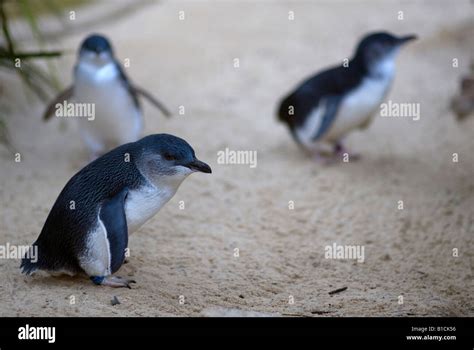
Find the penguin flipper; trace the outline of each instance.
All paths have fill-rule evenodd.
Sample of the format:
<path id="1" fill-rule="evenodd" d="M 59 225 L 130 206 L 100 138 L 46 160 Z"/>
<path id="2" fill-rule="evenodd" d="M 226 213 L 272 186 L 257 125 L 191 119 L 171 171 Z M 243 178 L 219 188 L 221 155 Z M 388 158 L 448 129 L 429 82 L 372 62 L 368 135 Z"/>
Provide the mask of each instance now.
<path id="1" fill-rule="evenodd" d="M 129 190 L 125 188 L 112 197 L 104 201 L 101 207 L 99 217 L 106 230 L 108 242 L 109 242 L 110 256 L 110 269 L 111 273 L 116 272 L 122 265 L 125 259 L 125 252 L 128 245 L 128 231 L 125 210 L 125 200 Z"/>
<path id="2" fill-rule="evenodd" d="M 322 118 L 321 124 L 317 131 L 316 135 L 313 137 L 313 141 L 315 141 L 322 137 L 330 128 L 333 124 L 336 118 L 337 112 L 343 96 L 339 95 L 329 95 L 331 96 L 326 96 L 321 99 L 320 106 L 324 103 L 324 107 L 318 107 L 321 108 L 325 108 L 324 114 Z"/>
<path id="3" fill-rule="evenodd" d="M 131 95 L 134 101 L 136 107 L 139 108 L 140 104 L 139 103 L 138 96 L 141 95 L 148 100 L 163 113 L 166 117 L 170 117 L 172 115 L 169 111 L 159 100 L 154 97 L 148 92 L 142 88 L 139 87 L 132 84 L 126 75 L 122 68 L 120 64 L 116 63 L 116 67 L 119 72 L 121 80 L 125 87 Z"/>
<path id="4" fill-rule="evenodd" d="M 162 103 L 150 93 L 144 89 L 137 86 L 133 86 L 129 87 L 131 88 L 136 96 L 140 95 L 145 98 L 152 104 L 162 112 L 166 117 L 170 117 L 172 115 L 171 114 L 167 108 L 165 107 L 163 103 Z"/>
<path id="5" fill-rule="evenodd" d="M 62 104 L 65 101 L 69 99 L 73 96 L 73 86 L 69 86 L 69 87 L 57 95 L 54 99 L 48 106 L 46 110 L 43 115 L 42 119 L 46 121 L 47 120 L 52 116 L 57 104 L 60 103 Z"/>

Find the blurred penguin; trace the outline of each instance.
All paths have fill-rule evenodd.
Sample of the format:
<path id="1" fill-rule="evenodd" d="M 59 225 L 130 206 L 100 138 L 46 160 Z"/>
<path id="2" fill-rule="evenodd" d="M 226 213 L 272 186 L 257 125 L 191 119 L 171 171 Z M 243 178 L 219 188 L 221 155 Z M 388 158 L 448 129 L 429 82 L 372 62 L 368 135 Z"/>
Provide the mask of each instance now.
<path id="1" fill-rule="evenodd" d="M 122 144 L 138 140 L 142 135 L 144 125 L 141 107 L 139 101 L 139 96 L 145 97 L 165 115 L 170 116 L 169 112 L 161 103 L 145 90 L 131 83 L 115 58 L 113 50 L 109 40 L 102 35 L 94 34 L 86 38 L 82 43 L 79 50 L 77 63 L 74 70 L 74 83 L 55 98 L 49 105 L 43 117 L 46 121 L 54 114 L 58 116 L 76 116 L 79 121 L 79 131 L 81 136 L 93 160 L 109 150 Z"/>
<path id="2" fill-rule="evenodd" d="M 287 124 L 293 137 L 300 146 L 314 156 L 316 160 L 325 163 L 333 161 L 348 152 L 342 144 L 342 138 L 351 131 L 358 128 L 363 129 L 369 125 L 375 112 L 389 91 L 395 72 L 395 59 L 401 47 L 405 44 L 415 39 L 415 35 L 399 37 L 383 32 L 366 35 L 359 43 L 354 56 L 347 64 L 325 70 L 306 80 L 281 101 L 278 114 L 279 120 Z"/>

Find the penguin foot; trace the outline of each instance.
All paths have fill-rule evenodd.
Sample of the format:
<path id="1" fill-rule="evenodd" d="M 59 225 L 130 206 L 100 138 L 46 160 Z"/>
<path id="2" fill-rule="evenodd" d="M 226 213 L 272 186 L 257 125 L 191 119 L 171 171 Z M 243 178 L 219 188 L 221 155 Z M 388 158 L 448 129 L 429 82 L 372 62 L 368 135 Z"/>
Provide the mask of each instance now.
<path id="1" fill-rule="evenodd" d="M 361 157 L 360 154 L 356 153 L 349 152 L 341 143 L 337 143 L 335 146 L 334 153 L 334 158 L 340 159 L 344 162 L 347 162 L 360 160 Z"/>
<path id="2" fill-rule="evenodd" d="M 335 156 L 329 156 L 318 153 L 315 153 L 313 156 L 314 161 L 317 163 L 325 166 L 333 164 L 337 162 L 338 160 L 339 159 Z"/>
<path id="3" fill-rule="evenodd" d="M 355 153 L 350 153 L 345 149 L 341 150 L 343 151 L 334 152 L 333 154 L 328 155 L 317 153 L 313 154 L 313 158 L 315 162 L 322 165 L 327 166 L 341 162 L 345 162 L 346 163 L 352 161 L 358 161 L 361 157 L 359 154 Z"/>
<path id="4" fill-rule="evenodd" d="M 361 155 L 357 153 L 351 153 L 346 150 L 342 151 L 344 152 L 339 152 L 335 154 L 335 158 L 344 162 L 346 162 L 357 161 L 361 159 Z"/>
<path id="5" fill-rule="evenodd" d="M 130 284 L 135 283 L 137 282 L 134 280 L 128 279 L 118 276 L 92 276 L 90 278 L 94 284 L 99 285 L 108 286 L 112 287 L 117 288 L 125 287 L 131 289 L 131 288 Z"/>

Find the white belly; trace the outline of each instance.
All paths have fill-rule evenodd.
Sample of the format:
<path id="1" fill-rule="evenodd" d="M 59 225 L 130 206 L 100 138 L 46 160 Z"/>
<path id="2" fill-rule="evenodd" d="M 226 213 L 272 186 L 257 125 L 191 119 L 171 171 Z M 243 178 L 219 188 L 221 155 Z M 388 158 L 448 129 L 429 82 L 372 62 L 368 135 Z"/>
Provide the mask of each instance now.
<path id="1" fill-rule="evenodd" d="M 125 203 L 125 212 L 128 230 L 129 235 L 137 230 L 147 221 L 156 214 L 169 199 L 173 196 L 176 191 L 170 188 L 157 189 L 154 185 L 137 190 L 133 190 L 128 193 Z M 98 217 L 96 226 L 89 232 L 86 244 L 86 249 L 83 255 L 79 257 L 79 264 L 89 276 L 108 276 L 111 272 L 111 266 L 110 243 L 107 236 L 106 228 Z"/>
<path id="2" fill-rule="evenodd" d="M 105 276 L 111 273 L 110 267 L 111 261 L 110 246 L 106 230 L 98 216 L 96 225 L 88 234 L 88 238 L 86 242 L 86 248 L 84 251 L 82 256 L 79 256 L 79 264 L 84 271 L 90 276 Z"/>
<path id="3" fill-rule="evenodd" d="M 359 87 L 344 98 L 337 113 L 337 117 L 331 127 L 323 138 L 332 141 L 337 141 L 347 133 L 352 130 L 370 122 L 370 120 L 382 102 L 389 88 L 391 80 L 387 79 L 365 79 Z"/>
<path id="4" fill-rule="evenodd" d="M 141 226 L 158 212 L 171 198 L 175 194 L 176 190 L 168 187 L 160 188 L 151 186 L 128 192 L 125 204 L 125 211 L 128 229 L 128 233 L 130 234 L 138 230 Z"/>
<path id="5" fill-rule="evenodd" d="M 143 127 L 143 123 L 140 110 L 136 108 L 133 100 L 117 76 L 108 77 L 104 76 L 98 79 L 89 79 L 90 72 L 83 73 L 77 72 L 74 89 L 74 98 L 77 103 L 93 103 L 95 106 L 95 116 L 93 120 L 87 120 L 87 118 L 79 118 L 79 127 L 82 138 L 91 152 L 100 154 L 124 143 L 136 141 L 140 138 Z"/>
<path id="6" fill-rule="evenodd" d="M 391 77 L 377 79 L 371 78 L 367 78 L 354 90 L 344 97 L 336 113 L 336 117 L 329 129 L 318 140 L 312 141 L 322 124 L 326 109 L 326 100 L 323 98 L 316 108 L 312 111 L 301 128 L 296 130 L 296 134 L 298 138 L 303 144 L 309 148 L 314 148 L 322 143 L 332 143 L 337 141 L 350 131 L 368 123 L 379 106 L 388 90 L 391 82 Z"/>

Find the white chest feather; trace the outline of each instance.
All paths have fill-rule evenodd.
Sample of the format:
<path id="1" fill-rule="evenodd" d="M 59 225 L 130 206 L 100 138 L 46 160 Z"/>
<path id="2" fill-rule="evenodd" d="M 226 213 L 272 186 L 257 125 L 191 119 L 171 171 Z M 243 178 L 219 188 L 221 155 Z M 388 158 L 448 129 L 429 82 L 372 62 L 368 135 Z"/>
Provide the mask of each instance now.
<path id="1" fill-rule="evenodd" d="M 350 131 L 363 125 L 369 122 L 372 116 L 379 106 L 387 92 L 390 86 L 391 80 L 391 75 L 387 76 L 374 78 L 365 78 L 360 85 L 345 96 L 338 107 L 335 118 L 328 129 L 318 140 L 314 141 L 314 139 L 322 125 L 324 117 L 328 108 L 327 99 L 323 98 L 314 110 L 310 114 L 301 128 L 296 130 L 297 135 L 301 142 L 309 147 L 316 142 L 333 142 L 338 140 Z"/>
<path id="2" fill-rule="evenodd" d="M 129 192 L 125 203 L 125 211 L 128 229 L 129 234 L 130 234 L 137 230 L 147 221 L 157 213 L 171 198 L 177 190 L 169 187 L 158 188 L 153 186 L 149 186 L 139 189 L 141 190 L 134 190 Z"/>
<path id="3" fill-rule="evenodd" d="M 326 99 L 323 97 L 317 107 L 310 113 L 305 122 L 300 128 L 296 130 L 296 134 L 302 144 L 310 148 L 318 147 L 320 143 L 332 143 L 339 140 L 350 131 L 370 123 L 372 116 L 379 107 L 387 93 L 390 87 L 395 71 L 395 64 L 394 59 L 396 51 L 383 60 L 374 65 L 370 69 L 371 75 L 366 76 L 357 87 L 344 96 L 337 109 L 336 116 L 326 131 L 316 141 L 314 139 L 323 124 L 324 117 L 329 106 Z"/>
<path id="4" fill-rule="evenodd" d="M 140 110 L 136 107 L 132 98 L 120 78 L 117 70 L 114 64 L 111 63 L 99 69 L 90 66 L 86 64 L 78 64 L 74 86 L 74 97 L 77 103 L 93 103 L 95 106 L 95 116 L 93 120 L 80 119 L 80 130 L 84 140 L 89 147 L 94 152 L 100 152 L 112 147 L 128 142 L 135 141 L 140 137 L 143 125 Z"/>
<path id="5" fill-rule="evenodd" d="M 358 88 L 351 92 L 343 99 L 338 111 L 337 116 L 333 124 L 329 129 L 327 133 L 326 138 L 330 140 L 337 140 L 348 132 L 369 122 L 375 112 L 379 107 L 383 100 L 390 85 L 392 79 L 384 78 L 365 78 Z"/>
<path id="6" fill-rule="evenodd" d="M 171 198 L 175 193 L 178 187 L 163 185 L 165 186 L 155 186 L 150 183 L 147 187 L 142 187 L 138 190 L 133 190 L 129 191 L 124 205 L 128 231 L 129 235 L 138 230 L 141 226 L 158 212 Z M 107 229 L 98 216 L 96 225 L 88 234 L 88 238 L 86 244 L 86 248 L 83 253 L 79 258 L 80 265 L 89 276 L 105 276 L 111 274 L 111 248 L 107 233 Z"/>

